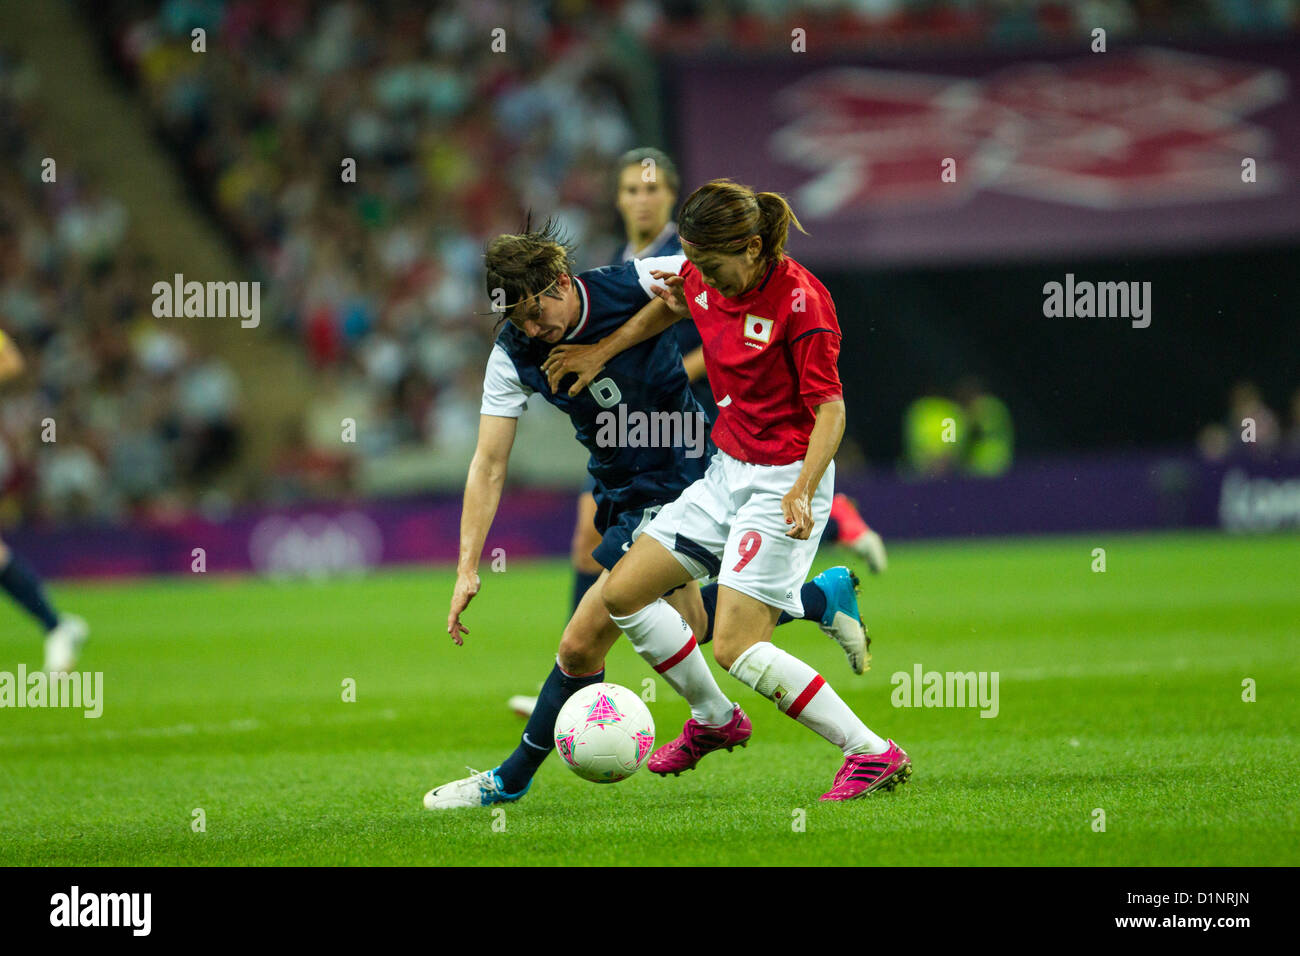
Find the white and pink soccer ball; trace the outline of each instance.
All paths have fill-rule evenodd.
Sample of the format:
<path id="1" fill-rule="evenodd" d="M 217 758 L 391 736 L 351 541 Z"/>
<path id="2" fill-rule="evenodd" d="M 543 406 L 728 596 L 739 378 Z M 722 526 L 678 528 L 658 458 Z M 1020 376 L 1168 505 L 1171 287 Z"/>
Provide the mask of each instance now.
<path id="1" fill-rule="evenodd" d="M 639 696 L 627 688 L 611 683 L 599 683 L 582 688 L 565 703 L 556 720 L 554 733 L 556 749 L 567 765 L 582 778 L 596 783 L 610 783 L 624 780 L 640 769 L 652 751 L 655 737 L 653 719 Z"/>

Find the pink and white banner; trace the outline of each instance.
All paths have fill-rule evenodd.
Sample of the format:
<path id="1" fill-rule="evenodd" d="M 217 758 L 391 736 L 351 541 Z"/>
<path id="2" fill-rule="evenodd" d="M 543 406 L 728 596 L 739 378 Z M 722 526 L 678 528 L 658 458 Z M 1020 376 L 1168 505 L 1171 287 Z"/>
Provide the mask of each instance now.
<path id="1" fill-rule="evenodd" d="M 1010 59 L 964 58 L 900 64 L 815 62 L 797 54 L 739 62 L 681 60 L 671 66 L 685 189 L 720 175 L 786 194 L 811 236 L 792 234 L 791 253 L 812 265 L 855 266 L 905 262 L 941 264 L 1100 255 L 1151 249 L 1214 248 L 1300 236 L 1300 42 L 1190 52 L 1155 46 Z"/>

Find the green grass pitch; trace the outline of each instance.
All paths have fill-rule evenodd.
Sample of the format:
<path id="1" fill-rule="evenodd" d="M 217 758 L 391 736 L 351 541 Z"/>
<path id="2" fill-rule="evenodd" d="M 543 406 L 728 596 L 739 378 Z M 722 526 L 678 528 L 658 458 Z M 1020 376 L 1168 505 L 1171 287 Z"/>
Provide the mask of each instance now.
<path id="1" fill-rule="evenodd" d="M 484 573 L 483 590 L 469 610 L 467 646 L 455 648 L 444 633 L 450 569 L 410 569 L 318 584 L 202 577 L 54 587 L 58 603 L 87 617 L 94 631 L 80 667 L 104 673 L 104 711 L 98 720 L 68 710 L 0 709 L 0 865 L 550 864 L 1147 865 L 1294 865 L 1300 862 L 1300 538 L 1179 534 L 895 545 L 887 575 L 863 580 L 862 607 L 873 637 L 874 668 L 863 678 L 851 675 L 838 648 L 809 623 L 783 626 L 777 641 L 814 665 L 870 726 L 908 749 L 916 770 L 908 786 L 843 805 L 818 804 L 841 761 L 838 752 L 719 670 L 719 682 L 753 717 L 750 748 L 708 756 L 696 771 L 665 780 L 644 772 L 616 786 L 585 783 L 549 758 L 526 799 L 504 811 L 425 812 L 420 797 L 434 785 L 495 765 L 516 743 L 523 724 L 504 705 L 514 693 L 533 693 L 549 669 L 566 612 L 569 577 L 563 562 L 511 563 L 503 574 Z M 890 676 L 920 663 L 925 670 L 999 672 L 999 714 L 987 720 L 976 709 L 894 708 Z M 0 672 L 40 664 L 37 630 L 7 601 L 0 608 Z M 652 709 L 661 743 L 675 736 L 688 710 L 660 680 Z M 608 679 L 640 689 L 650 670 L 621 641 L 609 660 Z M 1091 571 L 1095 547 L 1105 547 L 1107 571 Z M 1242 701 L 1246 678 L 1255 680 L 1255 702 Z M 824 548 L 819 568 L 846 557 Z M 348 678 L 355 681 L 356 702 L 342 700 Z M 1105 812 L 1105 832 L 1094 830 L 1097 808 Z"/>

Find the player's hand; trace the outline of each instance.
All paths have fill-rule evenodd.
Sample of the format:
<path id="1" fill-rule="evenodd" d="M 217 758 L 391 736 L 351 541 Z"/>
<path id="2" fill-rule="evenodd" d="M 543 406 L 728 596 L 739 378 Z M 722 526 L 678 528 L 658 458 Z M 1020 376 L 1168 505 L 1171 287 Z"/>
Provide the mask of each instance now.
<path id="1" fill-rule="evenodd" d="M 479 576 L 476 572 L 460 572 L 454 590 L 447 622 L 447 631 L 457 646 L 463 645 L 463 634 L 469 634 L 469 629 L 460 622 L 460 616 L 466 609 L 469 603 L 478 592 L 481 586 Z"/>
<path id="2" fill-rule="evenodd" d="M 541 369 L 547 376 L 549 386 L 554 393 L 558 384 L 568 374 L 577 374 L 577 380 L 568 390 L 568 395 L 572 397 L 588 386 L 605 367 L 598 354 L 598 346 L 594 345 L 559 345 L 552 349 L 542 364 Z"/>
<path id="3" fill-rule="evenodd" d="M 684 291 L 684 280 L 680 275 L 660 270 L 651 270 L 650 275 L 665 284 L 661 286 L 652 287 L 651 291 L 671 308 L 675 314 L 682 318 L 690 317 L 689 308 Z"/>
<path id="4" fill-rule="evenodd" d="M 786 536 L 801 540 L 809 539 L 814 523 L 809 494 L 795 487 L 782 498 L 782 509 L 786 524 L 793 526 L 786 532 Z"/>

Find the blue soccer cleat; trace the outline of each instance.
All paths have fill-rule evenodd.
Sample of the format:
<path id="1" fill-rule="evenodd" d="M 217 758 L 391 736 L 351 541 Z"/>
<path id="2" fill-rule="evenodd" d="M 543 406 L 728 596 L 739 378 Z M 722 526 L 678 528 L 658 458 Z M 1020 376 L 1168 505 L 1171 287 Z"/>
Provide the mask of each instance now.
<path id="1" fill-rule="evenodd" d="M 524 796 L 531 787 L 531 781 L 519 792 L 512 794 L 503 791 L 496 767 L 490 771 L 479 772 L 467 767 L 472 776 L 437 787 L 426 794 L 423 801 L 426 809 L 435 810 L 491 806 L 498 803 L 515 802 Z"/>
<path id="2" fill-rule="evenodd" d="M 859 580 L 856 574 L 843 565 L 827 569 L 812 580 L 826 594 L 827 604 L 826 611 L 819 623 L 821 630 L 838 643 L 844 651 L 854 674 L 861 674 L 870 668 L 870 639 L 862 622 L 856 595 Z"/>

